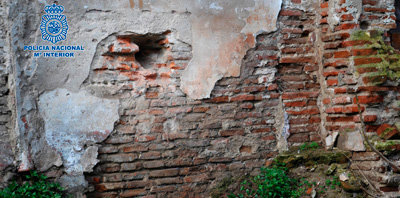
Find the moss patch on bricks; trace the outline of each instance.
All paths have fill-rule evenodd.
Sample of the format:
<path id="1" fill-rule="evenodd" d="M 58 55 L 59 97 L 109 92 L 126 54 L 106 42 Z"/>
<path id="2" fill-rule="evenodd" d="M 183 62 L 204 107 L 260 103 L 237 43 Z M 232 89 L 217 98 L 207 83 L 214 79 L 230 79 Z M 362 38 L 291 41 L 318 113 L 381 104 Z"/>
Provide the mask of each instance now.
<path id="1" fill-rule="evenodd" d="M 274 161 L 268 168 L 273 168 L 277 165 L 284 165 L 287 169 L 287 175 L 291 178 L 296 179 L 301 197 L 311 197 L 309 196 L 334 198 L 339 197 L 366 197 L 366 195 L 360 190 L 362 179 L 349 170 L 349 160 L 346 156 L 351 156 L 350 152 L 335 149 L 330 151 L 323 149 L 300 149 L 300 147 L 293 147 L 292 149 L 277 156 Z M 229 177 L 222 179 L 211 192 L 211 197 L 241 197 L 241 194 L 247 197 L 245 189 L 243 187 L 245 179 L 247 182 L 245 186 L 254 178 L 243 172 L 243 176 Z M 340 177 L 345 177 L 346 181 L 340 181 Z"/>
<path id="2" fill-rule="evenodd" d="M 368 41 L 360 48 L 367 49 L 373 49 L 377 51 L 377 55 L 363 56 L 358 56 L 353 58 L 380 58 L 382 62 L 378 63 L 368 64 L 362 64 L 355 67 L 375 67 L 378 71 L 374 72 L 370 72 L 365 75 L 365 81 L 363 82 L 370 83 L 375 85 L 379 85 L 384 83 L 388 80 L 393 81 L 397 83 L 400 79 L 400 53 L 391 46 L 385 43 L 383 37 L 383 32 L 378 30 L 366 31 L 360 30 L 354 32 L 351 36 L 351 41 Z"/>

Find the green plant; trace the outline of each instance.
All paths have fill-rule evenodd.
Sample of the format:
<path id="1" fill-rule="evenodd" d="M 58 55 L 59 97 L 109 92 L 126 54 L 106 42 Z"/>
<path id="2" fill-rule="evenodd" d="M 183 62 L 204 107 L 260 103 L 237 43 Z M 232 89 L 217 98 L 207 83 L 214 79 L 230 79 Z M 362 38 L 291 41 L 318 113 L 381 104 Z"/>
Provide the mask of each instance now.
<path id="1" fill-rule="evenodd" d="M 320 147 L 318 143 L 316 142 L 312 142 L 308 143 L 304 143 L 298 148 L 302 151 L 307 150 L 314 150 L 319 148 Z"/>
<path id="2" fill-rule="evenodd" d="M 282 164 L 277 164 L 270 168 L 262 167 L 261 169 L 261 173 L 250 180 L 246 180 L 241 183 L 240 192 L 238 195 L 232 194 L 227 197 L 232 198 L 279 198 L 283 197 L 288 198 L 295 198 L 299 197 L 304 194 L 305 188 L 301 188 L 302 183 L 288 176 L 287 172 L 287 168 Z"/>
<path id="3" fill-rule="evenodd" d="M 62 198 L 62 193 L 64 189 L 60 187 L 60 185 L 56 183 L 47 181 L 47 177 L 45 175 L 39 174 L 35 171 L 31 171 L 30 174 L 25 176 L 26 181 L 19 185 L 15 180 L 6 188 L 0 191 L 0 198 Z"/>

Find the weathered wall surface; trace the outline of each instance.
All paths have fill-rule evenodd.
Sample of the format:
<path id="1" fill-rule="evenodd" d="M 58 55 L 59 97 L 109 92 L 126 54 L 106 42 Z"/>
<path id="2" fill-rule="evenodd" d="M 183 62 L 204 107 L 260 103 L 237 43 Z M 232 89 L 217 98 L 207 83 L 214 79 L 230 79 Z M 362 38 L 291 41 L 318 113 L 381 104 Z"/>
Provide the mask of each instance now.
<path id="1" fill-rule="evenodd" d="M 36 169 L 59 181 L 71 191 L 78 194 L 85 193 L 90 197 L 184 197 L 207 196 L 211 188 L 222 178 L 244 172 L 256 174 L 261 166 L 268 164 L 278 152 L 305 142 L 318 141 L 328 148 L 337 147 L 353 152 L 354 167 L 359 167 L 387 192 L 395 189 L 387 186 L 387 166 L 373 153 L 368 151 L 359 132 L 360 121 L 354 96 L 359 95 L 368 132 L 372 134 L 384 123 L 394 124 L 398 118 L 395 102 L 399 96 L 395 85 L 371 86 L 365 73 L 375 70 L 362 70 L 357 66 L 377 61 L 364 56 L 376 53 L 369 49 L 357 49 L 363 42 L 350 40 L 351 33 L 360 28 L 371 30 L 377 28 L 386 32 L 395 26 L 393 1 L 357 0 L 343 0 L 325 1 L 304 0 L 188 1 L 184 0 L 162 1 L 145 0 L 113 1 L 62 1 L 69 26 L 67 39 L 58 45 L 82 45 L 84 50 L 77 53 L 75 58 L 32 58 L 32 52 L 22 50 L 24 45 L 51 45 L 41 39 L 39 25 L 44 6 L 54 2 L 20 0 L 16 1 L 2 1 L 0 27 L 7 26 L 1 33 L 0 53 L 9 52 L 0 61 L 0 104 L 0 171 L 3 177 L 14 164 L 20 172 Z"/>
<path id="2" fill-rule="evenodd" d="M 12 79 L 12 72 L 9 66 L 8 41 L 8 27 L 7 29 L 8 21 L 7 19 L 8 9 L 7 5 L 5 1 L 0 1 L 0 43 L 0 184 L 4 184 L 6 182 L 10 179 L 10 174 L 6 174 L 13 164 L 14 159 L 13 146 L 11 142 L 11 138 L 10 134 L 13 129 L 12 119 L 12 115 L 11 111 L 13 104 L 11 98 L 11 92 L 10 88 Z"/>

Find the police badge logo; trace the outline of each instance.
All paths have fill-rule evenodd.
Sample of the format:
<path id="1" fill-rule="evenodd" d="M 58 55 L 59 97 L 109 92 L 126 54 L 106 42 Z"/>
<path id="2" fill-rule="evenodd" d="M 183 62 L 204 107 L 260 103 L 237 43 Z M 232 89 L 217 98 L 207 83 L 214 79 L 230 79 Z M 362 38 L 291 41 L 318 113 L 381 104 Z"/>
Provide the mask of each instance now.
<path id="1" fill-rule="evenodd" d="M 40 27 L 41 32 L 42 36 L 42 39 L 45 40 L 49 41 L 55 44 L 60 41 L 65 40 L 67 36 L 68 27 L 67 20 L 66 16 L 61 14 L 64 10 L 64 8 L 65 7 L 54 4 L 52 5 L 45 6 L 45 12 L 48 14 L 43 15 Z"/>

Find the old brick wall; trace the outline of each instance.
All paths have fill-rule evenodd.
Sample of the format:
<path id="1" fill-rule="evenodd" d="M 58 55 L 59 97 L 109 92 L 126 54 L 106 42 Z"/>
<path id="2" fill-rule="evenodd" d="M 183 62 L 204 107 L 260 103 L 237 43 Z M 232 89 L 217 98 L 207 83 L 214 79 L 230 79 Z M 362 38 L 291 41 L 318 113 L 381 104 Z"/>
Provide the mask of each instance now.
<path id="1" fill-rule="evenodd" d="M 376 53 L 369 49 L 358 49 L 354 47 L 365 43 L 350 40 L 351 33 L 361 28 L 368 30 L 378 29 L 388 31 L 395 27 L 392 1 L 323 1 L 319 3 L 303 0 L 284 1 L 278 20 L 278 32 L 258 35 L 256 47 L 248 51 L 242 63 L 241 75 L 237 78 L 224 78 L 217 83 L 209 99 L 192 101 L 179 91 L 180 74 L 191 58 L 191 47 L 175 41 L 168 41 L 168 33 L 162 43 L 164 59 L 150 66 L 140 65 L 134 56 L 133 40 L 116 38 L 116 42 L 130 49 L 130 55 L 111 50 L 104 59 L 108 66 L 93 70 L 90 78 L 105 80 L 100 75 L 113 75 L 113 85 L 121 85 L 118 92 L 132 91 L 133 87 L 123 86 L 123 81 L 138 81 L 151 87 L 144 92 L 137 90 L 134 101 L 128 94 L 120 111 L 121 119 L 112 135 L 103 144 L 100 150 L 100 163 L 93 174 L 86 176 L 92 185 L 90 196 L 115 196 L 128 197 L 132 196 L 165 197 L 206 196 L 218 179 L 244 172 L 256 173 L 259 167 L 266 164 L 282 149 L 305 142 L 315 141 L 320 142 L 330 148 L 334 146 L 353 151 L 353 168 L 363 170 L 375 182 L 383 184 L 381 190 L 394 189 L 385 187 L 383 164 L 375 153 L 367 152 L 359 132 L 360 124 L 355 96 L 359 95 L 364 119 L 369 133 L 375 132 L 380 125 L 392 119 L 398 119 L 394 116 L 396 109 L 385 109 L 386 101 L 396 100 L 397 87 L 378 87 L 369 85 L 362 69 L 356 68 L 360 64 L 374 62 L 361 56 Z"/>
<path id="2" fill-rule="evenodd" d="M 376 57 L 377 51 L 365 45 L 369 41 L 353 40 L 350 35 L 355 31 L 361 29 L 369 31 L 372 36 L 377 29 L 384 32 L 385 39 L 389 44 L 388 31 L 396 27 L 394 1 L 384 1 L 364 0 L 359 2 L 362 9 L 354 10 L 357 6 L 346 1 L 339 1 L 332 5 L 330 1 L 321 2 L 320 14 L 321 36 L 323 50 L 322 73 L 326 86 L 325 94 L 322 101 L 325 114 L 324 125 L 327 135 L 334 136 L 338 135 L 337 146 L 342 149 L 355 151 L 352 158 L 354 161 L 350 167 L 356 170 L 362 170 L 382 191 L 398 191 L 398 188 L 385 187 L 388 181 L 387 176 L 390 167 L 373 152 L 365 147 L 360 132 L 361 128 L 356 99 L 358 97 L 363 119 L 366 124 L 366 132 L 370 135 L 375 134 L 380 126 L 385 123 L 394 124 L 398 119 L 398 108 L 395 103 L 399 94 L 397 86 L 386 84 L 378 86 L 372 83 L 378 77 L 370 77 L 377 69 L 375 64 L 381 62 L 381 59 Z M 333 23 L 331 17 L 332 9 L 339 20 Z M 372 64 L 372 67 L 365 67 Z"/>
<path id="3" fill-rule="evenodd" d="M 166 39 L 157 41 L 162 49 L 157 52 L 164 57 L 151 64 L 141 62 L 136 45 L 142 48 L 140 38 L 153 35 L 127 35 L 110 38 L 104 46 L 113 46 L 103 50 L 104 54 L 98 57 L 98 64 L 94 66 L 88 79 L 91 89 L 109 94 L 118 93 L 123 99 L 120 115 L 121 119 L 112 134 L 102 145 L 99 151 L 100 162 L 92 174 L 87 175 L 92 191 L 88 196 L 114 196 L 129 197 L 133 196 L 166 197 L 206 197 L 215 183 L 223 178 L 247 172 L 253 174 L 257 173 L 259 167 L 269 163 L 278 152 L 278 148 L 282 150 L 290 146 L 312 141 L 320 141 L 321 110 L 318 104 L 320 100 L 320 80 L 316 44 L 318 31 L 316 31 L 317 13 L 315 9 L 304 11 L 294 8 L 290 2 L 286 2 L 278 20 L 279 30 L 273 33 L 258 35 L 255 49 L 250 49 L 242 63 L 241 75 L 237 78 L 224 78 L 217 83 L 209 99 L 199 100 L 190 100 L 179 90 L 180 74 L 186 67 L 191 58 L 191 48 L 183 43 L 168 40 L 170 32 L 163 33 Z M 139 86 L 131 87 L 124 85 L 133 80 Z"/>
<path id="4" fill-rule="evenodd" d="M 13 79 L 4 54 L 7 49 L 7 20 L 0 18 L 0 121 L 0 172 L 15 161 L 20 165 L 19 172 L 37 168 L 76 191 L 86 188 L 85 178 L 89 183 L 87 197 L 207 197 L 217 182 L 226 177 L 247 173 L 256 174 L 261 166 L 268 165 L 279 152 L 306 142 L 318 142 L 329 150 L 333 147 L 352 151 L 352 168 L 361 170 L 384 191 L 399 191 L 395 188 L 387 186 L 390 169 L 377 155 L 366 148 L 360 133 L 361 126 L 355 96 L 358 94 L 368 135 L 374 135 L 383 124 L 393 124 L 399 120 L 397 101 L 400 96 L 396 84 L 372 85 L 368 73 L 377 72 L 376 68 L 362 66 L 379 62 L 375 50 L 365 46 L 366 41 L 352 40 L 351 33 L 360 29 L 373 33 L 376 28 L 385 32 L 385 39 L 389 43 L 389 30 L 395 28 L 394 0 L 284 0 L 277 21 L 277 30 L 258 34 L 254 48 L 249 49 L 241 62 L 240 76 L 231 78 L 236 71 L 223 71 L 218 69 L 187 70 L 194 57 L 196 39 L 186 35 L 189 17 L 201 11 L 193 8 L 193 14 L 183 10 L 154 13 L 147 11 L 160 5 L 145 4 L 133 9 L 112 12 L 96 7 L 85 11 L 75 10 L 78 14 L 71 18 L 71 29 L 79 29 L 68 36 L 80 42 L 89 43 L 81 58 L 59 61 L 39 59 L 35 62 L 24 56 L 13 57 L 17 79 Z M 33 36 L 40 19 L 34 17 L 42 12 L 37 2 L 31 2 L 32 6 L 24 7 L 22 1 L 12 9 L 25 23 L 14 22 L 12 27 L 17 30 L 11 41 L 21 46 L 35 40 Z M 21 87 L 18 96 L 20 139 L 19 157 L 13 157 L 8 139 L 17 133 L 11 130 L 13 120 L 10 109 L 13 105 L 10 84 L 17 82 Z M 213 88 L 209 98 L 194 100 L 182 90 L 182 78 L 187 71 L 204 71 L 209 73 L 192 76 L 210 76 L 199 85 L 203 91 L 191 90 L 193 83 L 186 91 L 204 95 L 216 78 L 220 79 Z M 254 46 L 253 37 L 249 34 L 226 46 L 230 48 L 219 55 L 227 64 L 243 52 L 243 46 Z M 120 20 L 115 30 L 97 29 L 90 26 L 78 26 L 81 17 L 98 22 L 99 15 L 103 17 L 102 23 L 110 25 Z M 152 26 L 132 32 L 126 25 L 136 19 Z M 30 55 L 16 46 L 14 54 Z M 89 42 L 80 35 L 87 35 L 93 39 Z M 174 18 L 170 25 L 164 18 Z M 257 21 L 256 15 L 246 21 Z M 57 125 L 61 117 L 65 125 Z M 143 26 L 137 21 L 134 29 Z M 112 18 L 112 14 L 119 15 L 118 20 Z M 143 6 L 149 6 L 148 10 L 142 12 Z M 75 101 L 61 108 L 69 100 Z M 65 6 L 73 11 L 72 4 Z"/>

